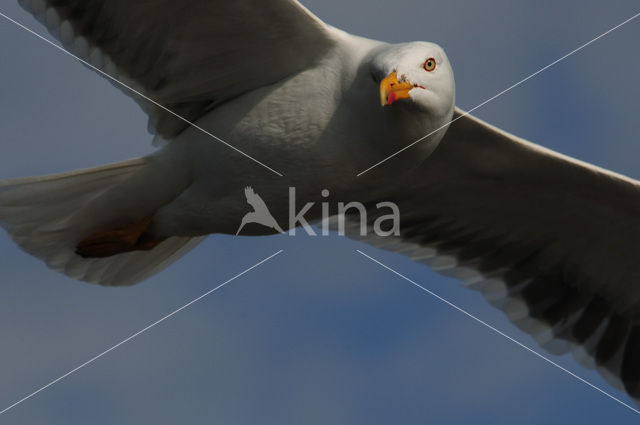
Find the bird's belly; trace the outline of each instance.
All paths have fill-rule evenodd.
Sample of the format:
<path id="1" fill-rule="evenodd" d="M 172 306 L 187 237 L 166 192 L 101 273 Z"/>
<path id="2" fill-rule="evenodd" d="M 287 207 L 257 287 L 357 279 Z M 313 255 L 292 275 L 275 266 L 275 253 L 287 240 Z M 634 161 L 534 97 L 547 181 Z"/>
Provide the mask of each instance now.
<path id="1" fill-rule="evenodd" d="M 427 155 L 423 152 L 408 151 L 363 176 L 357 174 L 423 134 L 429 126 L 410 123 L 399 128 L 395 127 L 394 111 L 380 107 L 375 92 L 363 103 L 335 96 L 330 92 L 318 92 L 304 76 L 257 90 L 218 106 L 195 124 L 217 137 L 212 137 L 193 127 L 188 128 L 164 149 L 169 157 L 183 158 L 191 169 L 192 183 L 179 197 L 158 212 L 158 224 L 165 234 L 196 235 L 210 233 L 235 233 L 242 217 L 251 210 L 244 196 L 245 187 L 250 186 L 264 199 L 274 217 L 286 229 L 292 208 L 296 211 L 309 202 L 315 205 L 305 217 L 309 220 L 319 219 L 321 202 L 365 202 L 376 197 L 401 174 L 422 162 Z M 291 207 L 291 191 L 295 192 L 295 205 Z"/>

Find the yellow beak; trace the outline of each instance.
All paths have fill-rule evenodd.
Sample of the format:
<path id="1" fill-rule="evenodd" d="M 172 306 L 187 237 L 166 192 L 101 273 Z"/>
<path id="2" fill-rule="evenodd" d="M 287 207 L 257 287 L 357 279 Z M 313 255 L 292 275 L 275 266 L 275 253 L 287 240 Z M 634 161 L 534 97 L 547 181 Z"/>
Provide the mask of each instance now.
<path id="1" fill-rule="evenodd" d="M 380 96 L 380 101 L 382 106 L 386 106 L 391 105 L 398 100 L 403 99 L 410 98 L 409 91 L 413 89 L 414 85 L 408 82 L 400 82 L 398 81 L 396 72 L 394 71 L 381 81 L 379 90 Z"/>

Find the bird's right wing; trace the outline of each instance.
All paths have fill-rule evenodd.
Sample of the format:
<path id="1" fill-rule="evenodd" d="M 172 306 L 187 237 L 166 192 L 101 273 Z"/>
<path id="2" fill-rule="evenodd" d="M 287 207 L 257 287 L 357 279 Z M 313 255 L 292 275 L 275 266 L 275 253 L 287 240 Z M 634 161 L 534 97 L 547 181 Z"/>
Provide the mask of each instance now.
<path id="1" fill-rule="evenodd" d="M 245 196 L 246 198 L 248 203 L 250 203 L 252 202 L 252 198 L 255 197 L 255 193 L 252 187 L 248 186 L 244 189 Z"/>
<path id="2" fill-rule="evenodd" d="M 259 87 L 276 82 L 309 66 L 333 45 L 325 24 L 294 0 L 19 0 L 21 5 L 47 26 L 49 30 L 70 52 L 190 121 L 196 120 L 213 105 Z M 125 89 L 150 115 L 150 131 L 169 139 L 189 124 Z"/>
<path id="3" fill-rule="evenodd" d="M 614 383 L 622 383 L 631 396 L 640 399 L 640 182 L 561 155 L 508 134 L 470 116 L 465 116 L 453 123 L 437 150 L 417 169 L 399 181 L 382 201 L 395 201 L 401 212 L 400 237 L 378 237 L 370 233 L 365 241 L 382 248 L 400 252 L 441 272 L 464 280 L 482 291 L 492 304 L 504 310 L 515 324 L 534 335 L 541 345 L 554 353 L 572 349 L 579 359 L 598 368 Z M 369 214 L 370 223 L 374 223 L 377 216 Z"/>
<path id="4" fill-rule="evenodd" d="M 245 196 L 247 200 L 247 203 L 253 207 L 254 211 L 258 212 L 259 211 L 268 211 L 268 207 L 266 205 L 264 201 L 259 195 L 255 193 L 254 189 L 251 187 L 245 187 Z"/>

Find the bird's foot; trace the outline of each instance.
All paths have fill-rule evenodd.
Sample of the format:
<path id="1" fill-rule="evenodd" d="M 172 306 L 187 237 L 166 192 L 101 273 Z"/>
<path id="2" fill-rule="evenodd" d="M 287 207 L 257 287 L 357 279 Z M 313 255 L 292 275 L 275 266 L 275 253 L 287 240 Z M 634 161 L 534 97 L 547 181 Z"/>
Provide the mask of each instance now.
<path id="1" fill-rule="evenodd" d="M 76 253 L 82 257 L 87 258 L 102 258 L 111 256 L 122 253 L 139 250 L 151 250 L 167 238 L 161 237 L 156 237 L 145 232 L 149 227 L 153 218 L 150 216 L 134 224 L 124 227 L 112 230 L 104 231 L 95 233 L 79 242 L 76 247 Z"/>

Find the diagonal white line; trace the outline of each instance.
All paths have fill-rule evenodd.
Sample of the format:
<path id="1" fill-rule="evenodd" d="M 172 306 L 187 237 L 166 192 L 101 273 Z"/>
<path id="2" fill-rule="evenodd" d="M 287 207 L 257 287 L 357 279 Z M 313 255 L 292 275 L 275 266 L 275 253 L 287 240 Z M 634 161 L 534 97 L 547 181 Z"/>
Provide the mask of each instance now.
<path id="1" fill-rule="evenodd" d="M 115 345 L 95 356 L 73 369 L 19 400 L 0 411 L 1 415 L 18 405 L 34 396 L 82 368 L 86 366 L 150 329 L 195 303 L 255 268 L 261 265 L 284 251 L 279 249 L 279 251 L 264 259 L 203 294 L 179 308 L 128 337 Z"/>
<path id="2" fill-rule="evenodd" d="M 376 167 L 393 158 L 406 150 L 423 141 L 427 138 L 458 120 L 470 114 L 476 110 L 506 93 L 567 58 L 590 45 L 603 37 L 616 30 L 640 16 L 640 12 L 589 41 L 528 76 L 486 100 L 442 126 L 431 132 L 392 154 L 361 172 L 356 175 L 359 177 Z"/>
<path id="3" fill-rule="evenodd" d="M 502 336 L 547 362 L 594 389 L 624 406 L 636 413 L 640 414 L 640 410 L 638 410 L 582 378 L 539 353 L 523 344 L 475 316 L 429 290 L 407 277 L 388 266 L 359 250 L 355 250 L 360 254 L 410 283 L 420 289 L 444 303 L 450 306 L 469 317 Z"/>
<path id="4" fill-rule="evenodd" d="M 151 103 L 214 139 L 239 153 L 244 156 L 281 177 L 284 175 L 230 144 L 222 139 L 171 110 L 145 95 L 122 82 L 82 59 L 46 38 L 38 34 L 32 30 L 1 12 L 0 16 L 13 23 L 19 27 L 25 30 L 59 50 L 81 62 L 115 83 L 127 89 Z"/>

